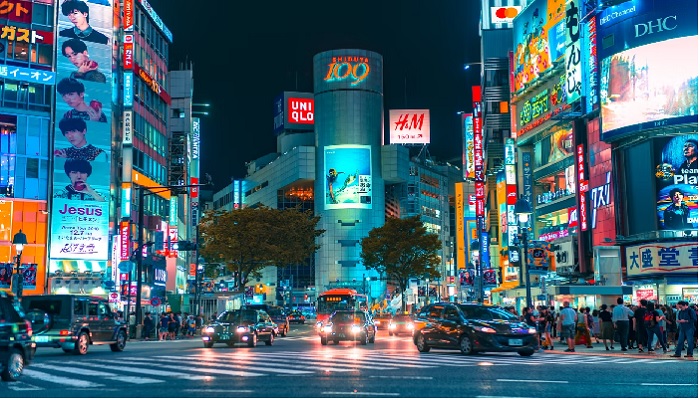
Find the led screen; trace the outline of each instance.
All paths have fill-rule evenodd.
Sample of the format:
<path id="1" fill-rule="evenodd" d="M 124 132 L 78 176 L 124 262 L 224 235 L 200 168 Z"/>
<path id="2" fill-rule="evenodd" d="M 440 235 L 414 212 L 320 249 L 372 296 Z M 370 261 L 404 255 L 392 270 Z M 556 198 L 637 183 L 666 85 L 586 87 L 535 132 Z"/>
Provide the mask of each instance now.
<path id="1" fill-rule="evenodd" d="M 110 172 L 112 125 L 112 47 L 113 13 L 111 2 L 99 3 L 68 0 L 55 7 L 58 14 L 58 39 L 56 48 L 57 78 L 56 118 L 54 140 L 54 165 L 52 218 L 50 255 L 51 259 L 77 259 L 99 261 L 108 260 L 110 251 L 109 242 Z"/>
<path id="2" fill-rule="evenodd" d="M 372 205 L 371 153 L 371 146 L 351 145 L 324 146 L 324 167 L 326 183 L 324 191 L 325 209 L 341 209 L 354 208 L 371 209 Z"/>
<path id="3" fill-rule="evenodd" d="M 698 139 L 697 135 L 686 135 L 669 138 L 659 139 L 656 144 L 657 158 L 655 173 L 657 184 L 657 206 L 658 228 L 668 230 L 698 230 L 698 224 Z"/>
<path id="4" fill-rule="evenodd" d="M 698 105 L 698 36 L 691 36 L 654 43 L 623 51 L 603 60 L 601 64 L 601 76 L 600 89 L 602 130 L 604 134 L 618 130 L 644 129 L 673 124 L 697 121 Z"/>

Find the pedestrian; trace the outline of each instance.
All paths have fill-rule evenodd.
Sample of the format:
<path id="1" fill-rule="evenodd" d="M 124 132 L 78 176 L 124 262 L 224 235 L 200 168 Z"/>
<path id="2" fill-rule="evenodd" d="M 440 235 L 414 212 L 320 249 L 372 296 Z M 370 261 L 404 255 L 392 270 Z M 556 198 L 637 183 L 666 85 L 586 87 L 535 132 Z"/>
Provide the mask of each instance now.
<path id="1" fill-rule="evenodd" d="M 569 302 L 565 301 L 562 308 L 560 312 L 561 326 L 560 333 L 561 331 L 561 337 L 566 339 L 568 347 L 564 352 L 575 352 L 574 346 L 575 328 L 577 317 L 576 311 L 569 307 Z"/>
<path id="2" fill-rule="evenodd" d="M 644 323 L 644 319 L 646 312 L 647 304 L 647 300 L 641 299 L 638 307 L 634 312 L 634 329 L 636 333 L 638 352 L 644 353 L 644 347 L 647 342 L 647 332 Z"/>
<path id="3" fill-rule="evenodd" d="M 667 306 L 666 309 L 667 341 L 668 339 L 667 345 L 670 347 L 671 344 L 676 345 L 677 341 L 677 331 L 676 314 L 673 306 Z"/>
<path id="4" fill-rule="evenodd" d="M 194 315 L 189 315 L 186 324 L 187 322 L 187 336 L 190 337 L 194 337 L 197 327 L 196 321 Z"/>
<path id="5" fill-rule="evenodd" d="M 556 339 L 558 330 L 557 331 L 558 315 L 554 306 L 550 306 L 550 308 L 549 312 L 552 317 L 553 321 L 551 327 L 551 336 Z"/>
<path id="6" fill-rule="evenodd" d="M 555 321 L 553 311 L 545 309 L 544 310 L 545 329 L 544 327 L 545 339 L 545 348 L 546 350 L 548 345 L 550 350 L 554 350 L 553 344 L 552 331 L 554 324 L 555 326 Z"/>
<path id="7" fill-rule="evenodd" d="M 163 312 L 160 319 L 159 326 L 159 340 L 162 341 L 166 340 L 168 336 L 169 325 L 170 319 L 167 314 Z"/>
<path id="8" fill-rule="evenodd" d="M 178 328 L 179 330 L 179 325 L 180 325 L 176 319 L 174 313 L 170 312 L 168 318 L 168 335 L 170 340 L 175 340 L 176 338 Z"/>
<path id="9" fill-rule="evenodd" d="M 590 334 L 590 328 L 589 328 L 587 315 L 585 312 L 585 307 L 580 307 L 579 312 L 577 317 L 577 321 L 575 339 L 575 344 L 585 344 L 587 348 L 592 348 Z"/>
<path id="10" fill-rule="evenodd" d="M 664 345 L 668 348 L 667 330 L 667 323 L 665 314 L 665 310 L 663 306 L 655 302 L 655 311 L 658 317 L 659 324 L 661 332 L 661 338 Z M 657 342 L 656 349 L 657 349 L 662 345 Z"/>
<path id="11" fill-rule="evenodd" d="M 612 317 L 613 326 L 618 333 L 622 352 L 627 351 L 629 328 L 629 318 L 634 315 L 630 309 L 623 304 L 623 299 L 618 296 L 617 305 L 613 308 Z"/>
<path id="12" fill-rule="evenodd" d="M 591 312 L 590 308 L 586 306 L 586 313 L 588 317 L 590 329 L 591 329 L 591 335 L 595 340 L 597 344 L 599 343 L 600 331 L 600 325 L 598 315 L 598 310 L 594 310 Z"/>
<path id="13" fill-rule="evenodd" d="M 654 303 L 650 302 L 647 302 L 646 307 L 644 318 L 644 326 L 646 330 L 647 336 L 647 350 L 650 355 L 656 352 L 653 346 L 653 339 L 655 335 L 657 337 L 659 342 L 661 342 L 664 353 L 666 353 L 667 349 L 662 336 L 660 323 L 659 316 L 654 307 Z"/>
<path id="14" fill-rule="evenodd" d="M 563 309 L 562 305 L 559 307 L 559 311 L 557 314 L 558 318 L 557 319 L 557 323 L 556 328 L 559 333 L 559 343 L 564 344 L 565 339 L 561 332 L 562 332 L 562 322 L 561 313 Z"/>
<path id="15" fill-rule="evenodd" d="M 143 332 L 142 334 L 144 339 L 147 341 L 149 340 L 152 334 L 155 327 L 154 320 L 151 316 L 151 312 L 146 312 L 145 315 L 143 323 Z"/>
<path id="16" fill-rule="evenodd" d="M 614 329 L 612 319 L 612 315 L 607 309 L 607 304 L 601 304 L 601 310 L 598 314 L 598 318 L 600 327 L 600 335 L 606 350 L 608 351 L 615 348 L 613 346 L 614 344 L 613 340 L 614 336 Z M 611 342 L 609 347 L 607 343 L 608 339 Z"/>
<path id="17" fill-rule="evenodd" d="M 678 325 L 678 334 L 679 332 L 678 340 L 674 354 L 670 357 L 679 357 L 685 342 L 687 341 L 686 350 L 686 358 L 693 358 L 695 326 L 697 323 L 697 314 L 694 309 L 690 307 L 687 301 L 681 301 L 677 303 L 678 315 L 676 321 Z"/>

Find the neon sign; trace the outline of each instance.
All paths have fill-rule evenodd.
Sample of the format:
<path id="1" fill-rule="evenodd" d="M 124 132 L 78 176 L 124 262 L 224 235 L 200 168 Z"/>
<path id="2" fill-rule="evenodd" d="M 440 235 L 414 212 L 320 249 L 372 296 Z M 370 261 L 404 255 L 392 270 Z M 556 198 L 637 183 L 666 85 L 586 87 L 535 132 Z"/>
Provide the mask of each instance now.
<path id="1" fill-rule="evenodd" d="M 333 57 L 329 66 L 327 74 L 323 81 L 330 82 L 339 82 L 348 79 L 352 81 L 349 85 L 355 86 L 365 80 L 369 74 L 371 69 L 369 65 L 369 60 L 367 57 L 349 56 L 343 57 Z"/>

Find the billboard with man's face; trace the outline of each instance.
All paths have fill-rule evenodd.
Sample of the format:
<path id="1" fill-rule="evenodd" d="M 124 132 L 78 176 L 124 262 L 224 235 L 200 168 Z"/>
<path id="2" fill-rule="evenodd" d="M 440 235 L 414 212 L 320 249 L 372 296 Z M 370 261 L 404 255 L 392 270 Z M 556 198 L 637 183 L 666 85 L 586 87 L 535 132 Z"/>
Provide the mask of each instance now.
<path id="1" fill-rule="evenodd" d="M 324 157 L 325 185 L 324 196 L 325 200 L 324 209 L 342 209 L 353 208 L 372 209 L 372 182 L 371 159 L 371 145 L 335 145 L 324 147 Z"/>
<path id="2" fill-rule="evenodd" d="M 113 16 L 112 1 L 99 3 L 74 0 L 61 0 L 55 9 L 58 14 L 57 67 L 57 89 L 54 153 L 53 206 L 51 212 L 51 234 L 50 259 L 109 260 L 109 209 L 111 200 L 110 193 L 110 157 L 112 137 L 112 44 Z"/>
<path id="3" fill-rule="evenodd" d="M 656 166 L 655 175 L 657 183 L 657 205 L 658 229 L 669 230 L 698 230 L 698 135 L 686 135 L 670 138 L 658 139 L 655 144 L 656 154 Z"/>

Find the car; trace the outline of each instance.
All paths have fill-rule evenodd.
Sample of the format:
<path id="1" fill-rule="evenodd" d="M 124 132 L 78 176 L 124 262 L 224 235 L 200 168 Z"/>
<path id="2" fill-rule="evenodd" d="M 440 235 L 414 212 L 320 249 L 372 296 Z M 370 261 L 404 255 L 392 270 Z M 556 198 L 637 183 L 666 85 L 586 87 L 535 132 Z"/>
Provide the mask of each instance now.
<path id="1" fill-rule="evenodd" d="M 382 330 L 388 329 L 389 325 L 389 323 L 392 317 L 392 313 L 380 313 L 375 317 L 373 318 L 377 327 L 377 329 Z"/>
<path id="2" fill-rule="evenodd" d="M 376 328 L 370 316 L 365 311 L 355 311 L 349 310 L 347 311 L 336 311 L 329 317 L 328 321 L 323 327 L 320 334 L 321 338 L 321 344 L 326 346 L 330 340 L 336 345 L 341 341 L 358 341 L 363 345 L 375 342 L 376 334 Z"/>
<path id="3" fill-rule="evenodd" d="M 392 317 L 388 324 L 389 336 L 404 334 L 412 335 L 414 327 L 413 319 L 410 315 L 406 314 L 399 314 Z"/>
<path id="4" fill-rule="evenodd" d="M 277 324 L 278 330 L 276 334 L 282 337 L 286 337 L 289 331 L 289 318 L 286 312 L 280 307 L 270 307 L 267 312 L 271 319 Z"/>
<path id="5" fill-rule="evenodd" d="M 34 356 L 36 349 L 36 345 L 32 339 L 32 331 L 31 322 L 27 320 L 23 310 L 20 304 L 13 295 L 9 294 L 4 291 L 0 291 L 0 376 L 3 381 L 16 381 L 22 374 L 25 367 L 30 364 Z"/>
<path id="6" fill-rule="evenodd" d="M 100 297 L 85 295 L 39 295 L 23 296 L 22 305 L 32 323 L 34 333 L 33 338 L 37 348 L 45 347 L 60 348 L 65 352 L 77 355 L 83 355 L 87 354 L 89 346 L 108 344 L 113 352 L 122 352 L 126 346 L 127 336 L 127 328 L 125 323 L 119 321 L 117 314 L 112 311 L 107 300 Z"/>
<path id="7" fill-rule="evenodd" d="M 531 356 L 538 348 L 537 330 L 518 320 L 516 316 L 498 307 L 475 304 L 461 304 L 449 302 L 442 302 L 424 306 L 416 316 L 416 322 L 422 324 L 420 329 L 415 329 L 413 340 L 419 352 L 428 352 L 431 348 L 458 349 L 462 354 L 469 355 L 479 352 L 516 352 L 522 356 Z"/>
<path id="8" fill-rule="evenodd" d="M 292 322 L 297 323 L 304 324 L 306 319 L 306 318 L 301 311 L 292 311 L 289 315 L 289 322 L 292 323 Z"/>
<path id="9" fill-rule="evenodd" d="M 272 345 L 276 336 L 275 332 L 278 328 L 267 313 L 262 310 L 247 308 L 242 308 L 237 310 L 223 312 L 211 323 L 203 328 L 202 333 L 203 344 L 205 348 L 211 348 L 217 343 L 225 343 L 228 347 L 233 347 L 237 344 L 241 343 L 245 344 L 249 347 L 256 347 L 259 340 L 262 341 L 268 346 Z"/>

